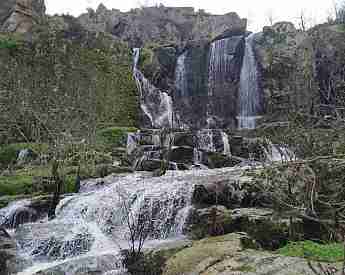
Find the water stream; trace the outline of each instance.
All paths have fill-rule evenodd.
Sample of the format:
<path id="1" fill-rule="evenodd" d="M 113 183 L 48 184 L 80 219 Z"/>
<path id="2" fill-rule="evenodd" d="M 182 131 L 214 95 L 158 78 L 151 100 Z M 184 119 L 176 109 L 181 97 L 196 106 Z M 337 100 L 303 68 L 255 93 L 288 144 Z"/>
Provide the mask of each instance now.
<path id="1" fill-rule="evenodd" d="M 143 74 L 138 68 L 139 61 L 140 57 L 140 48 L 133 48 L 133 75 L 135 79 L 137 87 L 140 97 L 140 103 L 141 109 L 146 116 L 150 120 L 148 127 L 159 128 L 166 127 L 170 127 L 178 125 L 178 122 L 174 114 L 173 107 L 173 102 L 171 96 L 169 96 L 167 92 L 164 92 L 155 87 Z"/>
<path id="2" fill-rule="evenodd" d="M 246 38 L 245 43 L 245 50 L 241 72 L 240 79 L 239 97 L 238 116 L 237 115 L 239 129 L 254 129 L 256 126 L 256 122 L 260 117 L 260 113 L 262 109 L 262 102 L 261 98 L 262 92 L 259 83 L 259 74 L 258 67 L 254 50 L 253 46 L 255 34 L 251 34 Z"/>

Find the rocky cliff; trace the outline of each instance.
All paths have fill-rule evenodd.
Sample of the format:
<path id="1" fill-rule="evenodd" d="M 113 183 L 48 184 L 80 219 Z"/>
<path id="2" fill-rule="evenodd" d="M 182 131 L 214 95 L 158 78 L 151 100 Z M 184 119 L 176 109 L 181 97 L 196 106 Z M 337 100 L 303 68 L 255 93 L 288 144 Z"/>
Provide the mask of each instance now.
<path id="1" fill-rule="evenodd" d="M 166 7 L 162 6 L 156 7 L 146 7 L 139 9 L 134 9 L 129 12 L 124 13 L 118 10 L 108 10 L 101 4 L 96 11 L 90 9 L 87 13 L 80 16 L 79 20 L 86 29 L 98 32 L 108 32 L 121 39 L 128 42 L 133 47 L 141 47 L 145 45 L 153 43 L 164 44 L 171 43 L 178 44 L 190 40 L 194 40 L 207 39 L 212 40 L 226 31 L 230 31 L 234 33 L 243 33 L 246 29 L 247 22 L 246 19 L 242 19 L 235 13 L 228 13 L 224 15 L 212 15 L 200 10 L 196 12 L 193 7 Z"/>
<path id="2" fill-rule="evenodd" d="M 40 23 L 45 15 L 45 5 L 44 0 L 3 0 L 0 4 L 0 32 L 9 32 L 26 33 L 30 32 L 35 24 Z"/>
<path id="3" fill-rule="evenodd" d="M 344 44 L 345 32 L 343 26 L 339 25 L 320 25 L 313 28 L 306 32 L 299 31 L 290 22 L 280 22 L 271 27 L 265 27 L 264 31 L 256 35 L 256 53 L 258 57 L 262 72 L 262 77 L 266 109 L 266 120 L 286 120 L 288 115 L 297 111 L 311 115 L 329 115 L 340 116 L 344 103 L 343 99 L 344 83 L 344 63 L 345 57 L 344 50 L 345 42 Z"/>

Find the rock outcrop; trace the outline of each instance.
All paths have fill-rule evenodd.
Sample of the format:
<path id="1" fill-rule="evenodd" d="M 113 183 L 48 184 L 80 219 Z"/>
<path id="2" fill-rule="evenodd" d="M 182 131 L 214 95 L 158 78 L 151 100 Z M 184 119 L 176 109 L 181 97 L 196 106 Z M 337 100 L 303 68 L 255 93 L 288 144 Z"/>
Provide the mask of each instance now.
<path id="1" fill-rule="evenodd" d="M 322 115 L 343 116 L 342 92 L 344 88 L 344 54 L 345 42 L 344 44 L 345 33 L 341 25 L 329 25 L 327 24 L 316 26 L 305 32 L 296 29 L 291 22 L 281 22 L 269 27 L 264 27 L 263 32 L 256 35 L 256 53 L 262 70 L 263 84 L 266 107 L 266 119 L 271 121 L 274 120 L 286 120 L 289 113 L 299 111 L 306 114 L 317 115 Z"/>
<path id="2" fill-rule="evenodd" d="M 0 2 L 0 31 L 5 32 L 14 32 L 24 34 L 31 32 L 33 26 L 36 24 L 41 22 L 45 15 L 45 5 L 44 0 L 5 0 Z"/>
<path id="3" fill-rule="evenodd" d="M 125 13 L 115 9 L 109 10 L 102 3 L 96 11 L 90 9 L 87 13 L 80 16 L 78 21 L 89 30 L 100 32 L 108 32 L 121 39 L 128 42 L 133 47 L 141 47 L 145 45 L 154 43 L 163 44 L 171 43 L 176 44 L 190 40 L 197 40 L 206 39 L 211 40 L 221 35 L 226 31 L 230 31 L 232 34 L 243 33 L 246 29 L 247 21 L 241 18 L 235 13 L 230 13 L 223 15 L 212 15 L 200 10 L 196 12 L 193 7 L 166 7 L 162 6 L 156 7 L 146 7 L 139 9 L 134 9 Z"/>
<path id="4" fill-rule="evenodd" d="M 205 239 L 193 243 L 192 247 L 185 248 L 168 259 L 164 270 L 163 275 L 179 275 L 181 274 L 192 275 L 196 274 L 201 275 L 214 275 L 237 274 L 260 275 L 266 274 L 279 275 L 299 274 L 300 275 L 312 275 L 316 273 L 309 267 L 307 260 L 299 258 L 287 257 L 267 252 L 262 252 L 246 248 L 251 248 L 255 247 L 255 243 L 245 234 L 232 233 L 227 235 Z M 319 267 L 314 268 L 319 272 Z M 337 266 L 340 271 L 340 263 Z M 312 265 L 317 266 L 313 262 Z M 336 274 L 342 273 L 338 271 Z"/>

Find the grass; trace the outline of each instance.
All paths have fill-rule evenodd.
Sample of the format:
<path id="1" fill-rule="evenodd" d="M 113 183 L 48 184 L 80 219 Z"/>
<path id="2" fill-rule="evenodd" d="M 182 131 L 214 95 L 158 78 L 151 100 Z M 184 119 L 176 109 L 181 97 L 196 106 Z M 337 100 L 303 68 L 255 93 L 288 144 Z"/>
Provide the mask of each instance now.
<path id="1" fill-rule="evenodd" d="M 51 169 L 48 165 L 43 167 L 27 167 L 27 168 L 14 171 L 13 174 L 3 175 L 0 176 L 0 196 L 13 196 L 24 195 L 41 194 L 45 194 L 52 193 L 55 189 L 54 185 L 47 185 L 41 184 L 41 179 L 51 176 Z M 75 174 L 76 168 L 70 167 L 64 173 L 64 183 L 65 181 L 64 192 L 69 193 L 73 192 L 74 188 Z"/>
<path id="2" fill-rule="evenodd" d="M 322 244 L 311 241 L 302 241 L 298 242 L 292 242 L 288 244 L 284 247 L 278 250 L 278 253 L 285 256 L 299 257 L 308 258 L 306 259 L 322 262 L 338 262 L 344 260 L 344 247 L 342 243 L 338 243 Z"/>

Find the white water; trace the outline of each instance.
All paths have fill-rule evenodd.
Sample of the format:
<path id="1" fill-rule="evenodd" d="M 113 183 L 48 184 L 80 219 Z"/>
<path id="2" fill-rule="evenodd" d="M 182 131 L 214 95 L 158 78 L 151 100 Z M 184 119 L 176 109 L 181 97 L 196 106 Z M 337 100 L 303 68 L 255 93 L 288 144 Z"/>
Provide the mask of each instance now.
<path id="1" fill-rule="evenodd" d="M 209 97 L 213 97 L 214 93 L 218 86 L 223 87 L 222 85 L 227 81 L 228 76 L 230 72 L 230 63 L 234 56 L 228 54 L 228 49 L 230 41 L 229 37 L 224 39 L 218 40 L 211 44 L 210 54 L 210 58 L 208 72 L 209 70 L 208 80 L 209 86 L 208 93 Z"/>
<path id="2" fill-rule="evenodd" d="M 129 231 L 126 218 L 128 214 L 126 204 L 130 209 L 131 220 L 144 219 L 150 222 L 150 233 L 148 243 L 160 243 L 156 240 L 164 240 L 172 238 L 183 238 L 183 229 L 190 210 L 193 187 L 192 179 L 194 175 L 189 173 L 180 173 L 176 171 L 159 178 L 151 178 L 145 173 L 138 173 L 121 177 L 114 177 L 114 182 L 92 191 L 76 195 L 62 200 L 56 210 L 57 219 L 43 224 L 28 224 L 18 230 L 15 235 L 22 247 L 21 255 L 34 262 L 33 266 L 28 268 L 23 274 L 31 274 L 41 268 L 54 267 L 66 262 L 66 258 L 72 261 L 103 255 L 118 255 L 120 250 L 128 247 Z M 56 258 L 50 259 L 46 257 L 46 253 L 53 255 Z M 89 240 L 92 245 L 88 246 Z M 121 266 L 118 261 L 117 266 Z M 112 180 L 108 177 L 107 181 Z"/>
<path id="3" fill-rule="evenodd" d="M 179 56 L 177 60 L 177 63 L 175 71 L 175 86 L 176 90 L 182 97 L 186 96 L 188 85 L 186 75 L 186 71 L 185 62 L 187 54 L 187 52 L 185 52 Z"/>
<path id="4" fill-rule="evenodd" d="M 250 34 L 246 39 L 245 44 L 245 53 L 244 55 L 240 78 L 239 101 L 239 111 L 237 116 L 239 129 L 254 129 L 256 126 L 256 122 L 258 118 L 260 118 L 259 114 L 262 108 L 260 98 L 261 94 L 261 90 L 259 84 L 259 76 L 256 59 L 253 47 L 254 38 L 254 34 Z"/>
<path id="5" fill-rule="evenodd" d="M 178 125 L 177 119 L 174 115 L 172 98 L 165 92 L 161 91 L 154 86 L 150 82 L 143 74 L 138 68 L 138 64 L 140 57 L 140 48 L 133 48 L 133 73 L 140 96 L 140 105 L 143 112 L 150 120 L 150 127 L 158 128 L 167 127 L 172 127 L 173 124 Z"/>
<path id="6" fill-rule="evenodd" d="M 25 199 L 13 202 L 12 202 L 6 207 L 0 209 L 0 226 L 3 226 L 7 228 L 14 228 L 19 224 L 32 221 L 37 220 L 38 216 L 38 214 L 34 209 L 30 208 L 31 202 L 32 201 L 28 199 Z"/>
<path id="7" fill-rule="evenodd" d="M 285 146 L 281 146 L 270 143 L 269 142 L 269 146 L 266 150 L 266 154 L 268 162 L 285 162 L 298 160 L 295 154 L 290 149 Z"/>
<path id="8" fill-rule="evenodd" d="M 228 135 L 224 132 L 222 130 L 221 135 L 222 133 L 222 139 L 224 148 L 223 153 L 225 155 L 231 155 L 230 145 Z"/>

